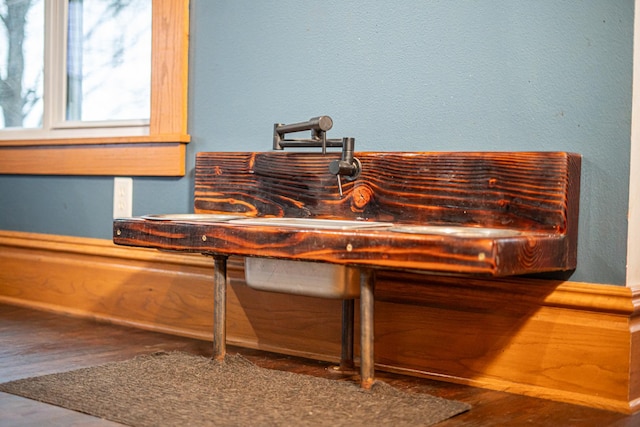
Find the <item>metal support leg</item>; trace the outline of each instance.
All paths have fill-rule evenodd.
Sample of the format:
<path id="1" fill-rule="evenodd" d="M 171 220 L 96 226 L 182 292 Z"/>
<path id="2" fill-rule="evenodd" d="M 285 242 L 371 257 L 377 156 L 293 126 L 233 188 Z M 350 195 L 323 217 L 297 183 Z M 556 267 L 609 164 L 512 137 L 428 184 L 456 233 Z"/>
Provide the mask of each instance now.
<path id="1" fill-rule="evenodd" d="M 213 353 L 214 359 L 220 361 L 224 360 L 226 352 L 226 301 L 227 279 L 227 256 L 214 255 L 214 312 Z"/>
<path id="2" fill-rule="evenodd" d="M 354 355 L 354 313 L 355 301 L 352 299 L 342 300 L 342 337 L 341 348 L 340 371 L 346 371 L 354 369 L 354 363 L 353 359 Z"/>
<path id="3" fill-rule="evenodd" d="M 360 322 L 361 336 L 360 340 L 361 352 L 361 387 L 365 389 L 370 389 L 374 381 L 374 291 L 375 277 L 374 270 L 370 269 L 362 269 L 360 276 L 360 286 L 361 290 L 360 295 Z"/>

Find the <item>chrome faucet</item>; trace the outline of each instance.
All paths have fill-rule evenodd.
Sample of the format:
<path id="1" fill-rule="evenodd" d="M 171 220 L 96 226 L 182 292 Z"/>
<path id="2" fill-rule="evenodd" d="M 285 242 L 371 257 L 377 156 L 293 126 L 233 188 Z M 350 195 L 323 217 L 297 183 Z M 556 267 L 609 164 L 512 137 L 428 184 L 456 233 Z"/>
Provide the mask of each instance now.
<path id="1" fill-rule="evenodd" d="M 278 123 L 274 124 L 273 147 L 274 150 L 282 150 L 287 147 L 322 147 L 322 154 L 326 154 L 327 147 L 342 147 L 342 155 L 340 160 L 333 160 L 329 165 L 329 170 L 331 174 L 336 175 L 338 182 L 339 195 L 343 196 L 341 176 L 348 181 L 356 179 L 361 171 L 361 162 L 354 156 L 355 138 L 347 137 L 340 139 L 327 139 L 326 132 L 332 128 L 333 122 L 329 116 L 319 116 L 310 119 L 305 122 L 290 124 L 284 124 Z M 306 139 L 285 139 L 286 134 L 302 131 L 311 131 L 311 137 Z"/>

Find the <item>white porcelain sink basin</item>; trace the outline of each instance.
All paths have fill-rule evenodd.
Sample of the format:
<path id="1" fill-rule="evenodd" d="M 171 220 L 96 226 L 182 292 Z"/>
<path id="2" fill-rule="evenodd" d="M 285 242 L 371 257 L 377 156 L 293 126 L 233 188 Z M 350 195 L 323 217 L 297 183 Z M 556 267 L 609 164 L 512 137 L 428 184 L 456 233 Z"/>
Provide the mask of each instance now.
<path id="1" fill-rule="evenodd" d="M 336 229 L 340 230 L 369 228 L 392 227 L 393 223 L 369 221 L 347 220 L 320 219 L 314 218 L 298 218 L 276 217 L 274 218 L 250 218 L 231 220 L 230 223 L 239 224 L 287 227 L 325 229 Z"/>
<path id="2" fill-rule="evenodd" d="M 443 235 L 461 237 L 508 237 L 520 235 L 521 231 L 510 229 L 474 227 L 453 226 L 395 226 L 390 228 L 389 231 L 414 234 L 437 235 Z"/>
<path id="3" fill-rule="evenodd" d="M 340 265 L 312 262 L 250 257 L 245 259 L 245 279 L 248 286 L 259 290 L 317 297 L 347 299 L 357 298 L 360 293 L 360 278 L 359 269 Z"/>

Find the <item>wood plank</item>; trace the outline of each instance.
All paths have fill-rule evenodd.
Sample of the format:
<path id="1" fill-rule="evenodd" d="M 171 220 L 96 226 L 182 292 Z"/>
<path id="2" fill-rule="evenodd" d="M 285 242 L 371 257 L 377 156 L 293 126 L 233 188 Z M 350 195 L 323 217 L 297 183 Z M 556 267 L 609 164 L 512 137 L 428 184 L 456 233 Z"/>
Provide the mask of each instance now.
<path id="1" fill-rule="evenodd" d="M 34 175 L 45 174 L 92 175 L 163 176 L 183 176 L 185 172 L 185 161 L 186 145 L 182 143 L 132 144 L 118 143 L 114 144 L 62 145 L 47 145 L 35 147 L 6 147 L 0 148 L 0 174 L 30 174 Z M 154 159 L 152 161 L 140 162 L 142 158 Z"/>
<path id="2" fill-rule="evenodd" d="M 625 287 L 523 278 L 483 279 L 462 280 L 458 278 L 390 272 L 378 273 L 375 336 L 377 368 L 491 388 L 625 412 L 637 411 L 638 383 L 638 334 L 635 319 L 639 304 L 638 294 Z M 213 289 L 212 259 L 197 255 L 182 255 L 116 246 L 105 240 L 2 231 L 0 235 L 0 301 L 176 334 L 210 340 L 212 335 Z M 340 301 L 261 292 L 249 288 L 244 284 L 242 260 L 232 259 L 229 268 L 231 284 L 228 294 L 228 341 L 233 344 L 337 362 L 340 354 Z"/>
<path id="3" fill-rule="evenodd" d="M 189 23 L 189 0 L 164 0 L 154 2 L 152 9 L 152 53 L 151 82 L 151 106 L 150 135 L 174 134 L 187 135 L 188 83 Z"/>
<path id="4" fill-rule="evenodd" d="M 498 237 L 470 237 L 460 238 L 454 235 L 400 233 L 381 229 L 353 230 L 302 229 L 273 225 L 263 226 L 250 224 L 179 221 L 150 221 L 138 218 L 114 220 L 114 241 L 118 244 L 190 252 L 246 256 L 271 257 L 296 260 L 321 261 L 346 265 L 363 265 L 393 269 L 418 270 L 464 274 L 475 274 L 499 276 L 567 270 L 564 236 L 525 232 L 516 236 Z"/>
<path id="5" fill-rule="evenodd" d="M 127 136 L 84 137 L 80 138 L 54 138 L 36 139 L 14 140 L 8 142 L 0 140 L 0 147 L 5 148 L 5 147 L 18 148 L 16 147 L 59 146 L 90 145 L 116 145 L 123 144 L 123 147 L 129 144 L 146 144 L 169 143 L 186 143 L 190 142 L 190 135 L 186 134 L 157 134 L 153 135 Z"/>
<path id="6" fill-rule="evenodd" d="M 575 226 L 571 221 L 577 213 L 576 198 L 579 193 L 580 156 L 569 153 L 530 152 L 524 153 L 460 152 L 427 153 L 361 152 L 355 153 L 362 165 L 362 172 L 356 180 L 344 184 L 344 197 L 339 197 L 336 178 L 328 170 L 329 161 L 339 158 L 339 153 L 325 155 L 310 153 L 282 152 L 208 153 L 198 153 L 196 161 L 195 212 L 200 213 L 234 212 L 254 216 L 271 216 L 363 219 L 418 224 L 474 225 L 562 233 Z"/>

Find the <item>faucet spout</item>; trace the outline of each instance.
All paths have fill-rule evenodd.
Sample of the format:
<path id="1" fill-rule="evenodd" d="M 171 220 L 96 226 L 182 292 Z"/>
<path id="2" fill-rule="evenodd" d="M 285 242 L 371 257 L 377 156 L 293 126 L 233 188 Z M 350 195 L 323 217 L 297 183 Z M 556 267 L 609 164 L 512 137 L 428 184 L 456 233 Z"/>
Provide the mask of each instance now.
<path id="1" fill-rule="evenodd" d="M 284 124 L 278 123 L 274 124 L 273 145 L 273 150 L 282 150 L 286 147 L 322 147 L 323 154 L 326 154 L 326 146 L 333 147 L 341 146 L 341 140 L 328 140 L 325 133 L 333 127 L 333 120 L 328 116 L 319 116 L 309 119 L 308 121 L 290 124 Z M 311 137 L 306 139 L 285 139 L 286 134 L 291 133 L 302 132 L 303 131 L 311 131 Z"/>
<path id="2" fill-rule="evenodd" d="M 290 133 L 305 131 L 311 130 L 317 132 L 325 132 L 331 129 L 333 125 L 332 119 L 328 116 L 317 116 L 319 117 L 312 118 L 305 122 L 301 122 L 292 124 L 276 124 L 276 131 L 280 136 L 284 136 L 285 134 Z"/>
<path id="3" fill-rule="evenodd" d="M 346 180 L 354 180 L 359 174 L 361 169 L 361 165 L 357 158 L 354 157 L 355 139 L 351 137 L 347 137 L 340 139 L 327 139 L 326 132 L 332 128 L 333 124 L 333 120 L 328 116 L 319 116 L 307 120 L 309 121 L 290 124 L 284 124 L 278 123 L 274 124 L 273 145 L 273 150 L 283 150 L 287 147 L 322 147 L 322 153 L 326 154 L 326 147 L 342 147 L 342 152 L 341 159 L 332 161 L 329 165 L 329 172 L 337 176 L 339 193 L 341 197 L 343 194 L 341 177 L 345 177 Z M 298 132 L 311 131 L 311 137 L 304 139 L 285 139 L 286 134 Z"/>

